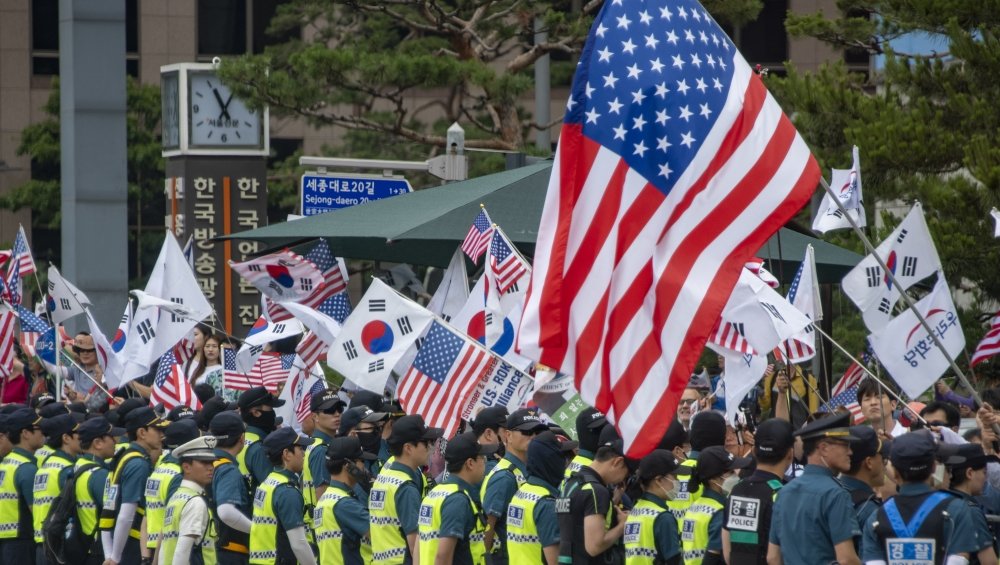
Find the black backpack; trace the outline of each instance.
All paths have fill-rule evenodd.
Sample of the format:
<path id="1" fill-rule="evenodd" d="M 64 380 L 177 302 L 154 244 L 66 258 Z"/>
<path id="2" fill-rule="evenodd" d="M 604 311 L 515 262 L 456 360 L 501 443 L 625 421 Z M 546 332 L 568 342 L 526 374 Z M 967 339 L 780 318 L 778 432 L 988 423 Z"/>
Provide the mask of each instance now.
<path id="1" fill-rule="evenodd" d="M 43 523 L 42 530 L 45 553 L 50 562 L 61 564 L 85 563 L 95 539 L 89 539 L 84 535 L 76 513 L 77 503 L 75 487 L 78 476 L 87 470 L 98 467 L 96 463 L 83 466 L 70 475 L 59 495 L 55 498 Z"/>

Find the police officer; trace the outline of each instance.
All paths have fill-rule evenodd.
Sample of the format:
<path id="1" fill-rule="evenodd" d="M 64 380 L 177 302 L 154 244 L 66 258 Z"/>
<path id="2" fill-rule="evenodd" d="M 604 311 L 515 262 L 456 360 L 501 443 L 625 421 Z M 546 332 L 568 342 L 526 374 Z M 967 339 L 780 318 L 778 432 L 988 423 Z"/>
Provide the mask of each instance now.
<path id="1" fill-rule="evenodd" d="M 487 477 L 500 460 L 505 449 L 504 440 L 504 432 L 509 414 L 506 406 L 492 406 L 483 409 L 477 413 L 475 418 L 471 423 L 471 427 L 479 442 L 483 444 L 497 444 L 502 447 L 492 456 L 487 458 L 486 467 Z M 490 542 L 488 533 L 487 543 L 488 547 Z"/>
<path id="2" fill-rule="evenodd" d="M 114 456 L 116 438 L 126 432 L 123 428 L 115 428 L 105 418 L 99 417 L 85 421 L 78 426 L 77 432 L 82 452 L 74 465 L 75 483 L 75 495 L 77 502 L 77 517 L 81 535 L 85 547 L 79 548 L 79 553 L 86 556 L 86 565 L 101 565 L 104 561 L 103 546 L 97 538 L 100 503 L 103 499 L 105 483 L 109 473 L 105 461 Z"/>
<path id="3" fill-rule="evenodd" d="M 28 408 L 19 408 L 8 415 L 7 421 L 8 435 L 13 446 L 12 450 L 0 463 L 0 562 L 22 565 L 35 563 L 35 548 L 32 517 L 33 484 L 37 468 L 34 452 L 43 445 L 44 439 L 40 426 L 43 420 L 35 411 Z"/>
<path id="4" fill-rule="evenodd" d="M 969 506 L 965 501 L 946 492 L 934 490 L 929 484 L 938 464 L 935 457 L 939 449 L 928 429 L 899 435 L 894 441 L 890 453 L 893 477 L 899 486 L 898 494 L 888 499 L 871 517 L 864 531 L 861 556 L 866 563 L 872 561 L 891 562 L 905 559 L 907 563 L 964 563 L 983 546 L 977 537 Z M 964 462 L 964 457 L 948 456 L 944 461 L 951 466 Z M 891 554 L 894 560 L 886 559 Z"/>
<path id="5" fill-rule="evenodd" d="M 625 457 L 623 441 L 619 438 L 613 426 L 607 425 L 602 430 L 598 448 L 591 464 L 572 474 L 562 483 L 556 507 L 560 530 L 559 561 L 577 564 L 593 564 L 620 563 L 624 552 L 620 544 L 628 514 L 619 506 L 608 486 L 623 483 L 638 466 L 639 462 Z"/>
<path id="6" fill-rule="evenodd" d="M 159 551 L 159 565 L 215 565 L 216 542 L 218 538 L 214 520 L 208 503 L 206 489 L 212 484 L 216 439 L 212 436 L 202 436 L 191 440 L 175 448 L 171 454 L 179 461 L 183 477 L 180 485 L 170 497 L 164 517 L 162 546 Z"/>
<path id="7" fill-rule="evenodd" d="M 577 454 L 571 461 L 564 474 L 564 478 L 568 478 L 572 474 L 578 472 L 592 463 L 596 452 L 600 444 L 600 435 L 607 422 L 604 414 L 595 408 L 589 407 L 579 413 L 575 422 L 575 426 L 579 443 L 579 449 Z"/>
<path id="8" fill-rule="evenodd" d="M 307 534 L 312 527 L 312 511 L 329 483 L 329 476 L 325 469 L 326 452 L 328 443 L 337 434 L 346 404 L 335 391 L 328 389 L 319 394 L 313 395 L 310 403 L 314 426 L 311 445 L 306 448 L 305 462 L 302 474 L 302 491 L 305 503 L 306 512 Z"/>
<path id="9" fill-rule="evenodd" d="M 369 499 L 369 510 L 371 517 L 371 534 L 373 554 L 372 563 L 376 565 L 412 564 L 417 548 L 418 528 L 417 517 L 423 494 L 423 475 L 420 468 L 428 464 L 432 444 L 444 434 L 441 428 L 427 428 L 421 415 L 402 416 L 393 424 L 391 434 L 388 439 L 389 450 L 395 460 L 382 469 L 373 484 Z"/>
<path id="10" fill-rule="evenodd" d="M 505 565 L 508 561 L 506 544 L 506 523 L 507 507 L 515 493 L 525 481 L 527 449 L 536 434 L 549 430 L 536 413 L 526 409 L 520 409 L 509 415 L 505 423 L 503 434 L 505 453 L 503 458 L 486 477 L 480 490 L 483 511 L 487 521 L 485 544 L 494 565 Z"/>
<path id="11" fill-rule="evenodd" d="M 702 490 L 702 495 L 688 508 L 681 526 L 681 538 L 685 565 L 724 565 L 721 532 L 726 498 L 738 481 L 737 471 L 750 466 L 753 461 L 749 458 L 737 458 L 720 446 L 711 446 L 700 452 L 695 473 L 689 480 L 689 487 L 696 485 Z"/>
<path id="12" fill-rule="evenodd" d="M 46 443 L 53 451 L 40 466 L 34 480 L 32 505 L 34 537 L 36 544 L 36 563 L 40 565 L 50 562 L 45 553 L 42 526 L 55 499 L 63 489 L 73 469 L 73 465 L 80 452 L 80 443 L 77 434 L 77 420 L 68 413 L 49 419 L 44 419 L 41 424 L 42 431 L 46 436 Z"/>
<path id="13" fill-rule="evenodd" d="M 479 444 L 474 433 L 464 433 L 456 436 L 449 441 L 445 449 L 445 458 L 449 475 L 444 481 L 433 488 L 423 500 L 419 512 L 419 554 L 421 563 L 453 563 L 461 565 L 484 565 L 486 551 L 484 540 L 486 526 L 483 518 L 477 486 L 484 480 L 486 457 L 497 451 L 498 444 Z"/>
<path id="14" fill-rule="evenodd" d="M 209 425 L 209 431 L 216 439 L 215 453 L 217 457 L 211 486 L 213 510 L 219 521 L 219 538 L 216 557 L 219 565 L 247 565 L 249 558 L 249 537 L 251 526 L 251 494 L 249 482 L 240 472 L 237 457 L 243 449 L 246 426 L 238 414 L 231 411 L 223 411 L 213 417 Z"/>
<path id="15" fill-rule="evenodd" d="M 147 532 L 147 547 L 154 555 L 163 531 L 163 521 L 168 501 L 182 482 L 182 472 L 179 461 L 173 453 L 166 453 L 159 460 L 146 482 L 145 493 Z M 173 449 L 202 435 L 189 408 L 184 416 L 170 422 L 165 428 L 163 445 L 168 449 Z M 176 408 L 170 412 L 177 418 Z"/>
<path id="16" fill-rule="evenodd" d="M 560 535 L 555 507 L 555 498 L 559 492 L 558 485 L 562 482 L 568 456 L 579 446 L 576 441 L 560 441 L 552 431 L 544 431 L 535 437 L 528 445 L 526 468 L 527 479 L 514 495 L 507 509 L 507 542 L 509 559 L 512 563 L 534 565 L 557 565 L 559 556 Z"/>
<path id="17" fill-rule="evenodd" d="M 63 415 L 69 414 L 69 409 L 66 404 L 54 402 L 49 402 L 41 405 L 37 410 L 39 415 L 45 420 L 51 419 Z M 35 452 L 35 456 L 38 467 L 40 468 L 48 457 L 55 452 L 55 448 L 45 443 Z M 43 430 L 43 435 L 45 434 L 45 430 Z"/>
<path id="18" fill-rule="evenodd" d="M 13 446 L 8 435 L 8 426 L 7 422 L 8 414 L 0 413 L 0 459 L 7 456 L 13 448 Z"/>
<path id="19" fill-rule="evenodd" d="M 702 494 L 701 487 L 692 490 L 688 488 L 688 478 L 696 473 L 697 461 L 701 451 L 711 446 L 724 446 L 727 430 L 725 419 L 720 413 L 712 411 L 703 411 L 695 414 L 691 419 L 689 435 L 691 450 L 687 458 L 681 464 L 689 469 L 689 473 L 678 475 L 679 491 L 674 500 L 668 501 L 668 505 L 678 522 L 679 527 L 683 522 L 683 517 L 688 509 Z"/>
<path id="20" fill-rule="evenodd" d="M 727 500 L 722 527 L 723 554 L 728 565 L 765 565 L 767 556 L 767 542 L 770 532 L 773 503 L 784 483 L 783 474 L 794 458 L 794 439 L 792 426 L 787 420 L 772 418 L 761 423 L 757 429 L 754 442 L 754 452 L 757 464 L 753 473 L 734 487 Z"/>
<path id="21" fill-rule="evenodd" d="M 342 416 L 338 436 L 345 437 L 350 436 L 358 439 L 363 450 L 377 456 L 374 460 L 364 462 L 367 470 L 371 476 L 375 476 L 381 468 L 377 455 L 381 449 L 382 439 L 382 431 L 381 424 L 389 419 L 389 414 L 384 412 L 375 412 L 366 406 L 362 405 L 346 410 Z M 370 484 L 359 484 L 356 488 L 364 492 L 364 498 L 367 499 L 368 491 L 363 489 L 370 488 Z"/>
<path id="22" fill-rule="evenodd" d="M 124 422 L 130 444 L 117 454 L 112 465 L 113 470 L 106 485 L 99 524 L 101 530 L 106 565 L 129 564 L 137 563 L 143 558 L 139 543 L 141 527 L 145 513 L 145 486 L 153 467 L 150 454 L 159 452 L 162 448 L 163 432 L 166 422 L 160 419 L 150 407 L 134 408 L 125 415 Z"/>
<path id="23" fill-rule="evenodd" d="M 862 531 L 872 515 L 883 502 L 874 490 L 883 486 L 885 481 L 885 457 L 888 452 L 888 442 L 883 442 L 871 426 L 851 426 L 850 431 L 851 435 L 859 439 L 851 444 L 851 468 L 840 475 L 840 482 L 849 490 L 857 516 L 859 527 Z M 860 551 L 860 537 L 855 545 Z"/>
<path id="24" fill-rule="evenodd" d="M 277 398 L 269 392 L 262 385 L 245 391 L 241 394 L 238 400 L 239 411 L 246 425 L 246 430 L 244 442 L 244 449 L 239 453 L 238 460 L 241 472 L 250 482 L 254 488 L 259 484 L 269 475 L 273 468 L 259 442 L 266 436 L 276 429 L 276 415 L 273 408 L 285 405 L 285 401 Z"/>
<path id="25" fill-rule="evenodd" d="M 250 534 L 250 563 L 264 565 L 291 565 L 297 562 L 303 565 L 315 565 L 316 561 L 306 535 L 304 516 L 305 508 L 298 477 L 304 466 L 305 448 L 311 444 L 311 439 L 288 428 L 281 428 L 267 435 L 261 443 L 272 466 L 272 471 L 256 490 L 254 497 L 252 522 Z"/>
<path id="26" fill-rule="evenodd" d="M 801 476 L 782 488 L 774 504 L 768 552 L 768 563 L 786 563 L 797 565 L 829 565 L 833 560 L 843 565 L 855 565 L 859 563 L 852 538 L 860 534 L 850 494 L 836 479 L 836 475 L 850 469 L 851 442 L 857 439 L 849 431 L 850 413 L 845 413 L 818 419 L 806 425 L 795 434 L 803 439 L 803 452 L 808 462 Z"/>
<path id="27" fill-rule="evenodd" d="M 985 511 L 975 497 L 982 495 L 986 485 L 986 465 L 991 462 L 996 463 L 1000 461 L 995 455 L 986 455 L 981 445 L 969 443 L 957 446 L 957 456 L 964 458 L 963 462 L 946 466 L 951 476 L 949 492 L 965 502 L 969 509 L 970 520 L 974 527 L 977 543 L 981 547 L 970 555 L 970 563 L 997 563 L 994 537 L 985 517 Z"/>
<path id="28" fill-rule="evenodd" d="M 367 462 L 378 459 L 376 455 L 363 450 L 359 440 L 354 437 L 339 437 L 331 440 L 327 448 L 326 465 L 330 477 L 329 485 L 315 508 L 313 520 L 319 553 L 319 562 L 323 565 L 362 565 L 371 562 L 370 526 L 368 510 L 365 503 L 355 494 L 355 485 L 368 479 Z M 371 410 L 366 407 L 351 410 Z"/>
<path id="29" fill-rule="evenodd" d="M 625 565 L 652 565 L 657 564 L 678 565 L 682 563 L 679 528 L 673 515 L 667 505 L 667 501 L 675 497 L 679 489 L 677 474 L 678 470 L 685 470 L 677 459 L 670 451 L 657 448 L 641 460 L 638 469 L 638 476 L 642 489 L 642 493 L 631 510 L 625 526 L 624 541 L 626 556 Z"/>

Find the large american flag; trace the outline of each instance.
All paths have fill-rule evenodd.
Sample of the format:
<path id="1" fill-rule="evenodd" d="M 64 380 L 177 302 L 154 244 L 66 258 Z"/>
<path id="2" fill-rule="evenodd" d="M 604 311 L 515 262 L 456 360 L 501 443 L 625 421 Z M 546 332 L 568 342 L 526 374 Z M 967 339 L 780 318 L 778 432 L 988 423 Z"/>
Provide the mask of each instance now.
<path id="1" fill-rule="evenodd" d="M 978 344 L 971 357 L 970 363 L 970 367 L 974 367 L 979 363 L 999 353 L 1000 353 L 1000 311 L 990 320 L 990 328 Z"/>
<path id="2" fill-rule="evenodd" d="M 498 290 L 502 294 L 512 287 L 522 276 L 531 270 L 514 248 L 501 229 L 497 226 L 494 230 L 492 241 L 490 245 L 489 268 Z"/>
<path id="3" fill-rule="evenodd" d="M 167 411 L 184 404 L 195 410 L 201 409 L 201 403 L 195 394 L 182 366 L 177 362 L 172 349 L 160 357 L 158 368 L 150 394 L 150 405 L 155 406 L 162 403 Z"/>
<path id="4" fill-rule="evenodd" d="M 468 398 L 485 376 L 491 362 L 492 355 L 483 348 L 435 321 L 430 328 L 411 366 L 400 383 L 396 393 L 405 412 L 422 416 L 429 426 L 444 428 L 446 437 L 450 437 L 457 429 Z"/>
<path id="5" fill-rule="evenodd" d="M 537 240 L 533 274 L 517 344 L 522 354 L 561 372 L 573 374 L 582 399 L 605 412 L 623 434 L 629 455 L 640 457 L 655 447 L 670 421 L 653 415 L 673 413 L 695 364 L 747 260 L 787 220 L 807 202 L 820 179 L 820 169 L 794 127 L 719 26 L 698 2 L 692 0 L 618 1 L 605 2 L 584 47 L 571 90 Z"/>
<path id="6" fill-rule="evenodd" d="M 298 302 L 304 305 L 316 309 L 332 317 L 337 317 L 329 312 L 337 308 L 331 300 L 338 294 L 347 290 L 347 276 L 341 268 L 340 262 L 332 253 L 326 240 L 321 238 L 304 258 L 314 263 L 324 276 L 324 284 L 308 297 Z M 270 320 L 278 322 L 292 318 L 291 314 L 278 304 L 267 299 L 266 308 Z"/>
<path id="7" fill-rule="evenodd" d="M 22 305 L 18 305 L 16 308 L 17 315 L 20 321 L 20 342 L 22 350 L 29 358 L 35 356 L 35 345 L 42 334 L 49 330 L 50 326 L 43 320 Z"/>
<path id="8" fill-rule="evenodd" d="M 489 246 L 493 235 L 493 224 L 484 207 L 476 216 L 461 246 L 462 251 L 475 263 L 476 263 Z"/>

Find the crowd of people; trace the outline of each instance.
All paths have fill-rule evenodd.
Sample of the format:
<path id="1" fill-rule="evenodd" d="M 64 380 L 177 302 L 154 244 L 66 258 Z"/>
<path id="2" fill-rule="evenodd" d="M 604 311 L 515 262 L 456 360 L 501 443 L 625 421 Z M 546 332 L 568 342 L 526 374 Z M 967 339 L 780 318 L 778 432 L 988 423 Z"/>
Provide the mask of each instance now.
<path id="1" fill-rule="evenodd" d="M 184 367 L 201 397 L 202 409 L 151 407 L 141 380 L 119 397 L 102 393 L 100 370 L 87 335 L 76 335 L 71 346 L 76 363 L 60 368 L 64 393 L 58 401 L 48 385 L 33 386 L 24 403 L 4 402 L 0 416 L 0 562 L 24 564 L 278 564 L 539 563 L 664 564 L 997 563 L 994 530 L 988 517 L 1000 513 L 1000 476 L 994 404 L 1000 405 L 1000 389 L 985 390 L 981 407 L 939 384 L 934 403 L 899 405 L 884 384 L 868 378 L 858 385 L 857 400 L 866 423 L 852 426 L 854 414 L 825 406 L 810 375 L 795 367 L 771 371 L 741 407 L 742 418 L 728 423 L 718 402 L 725 378 L 693 377 L 658 448 L 641 459 L 630 458 L 614 426 L 594 407 L 579 412 L 573 430 L 563 430 L 537 409 L 492 407 L 481 411 L 450 439 L 392 400 L 367 391 L 326 390 L 313 395 L 300 431 L 275 415 L 285 401 L 261 386 L 239 393 L 223 388 L 218 363 L 221 341 L 202 329 L 196 332 L 194 353 Z M 960 435 L 963 416 L 976 423 Z"/>

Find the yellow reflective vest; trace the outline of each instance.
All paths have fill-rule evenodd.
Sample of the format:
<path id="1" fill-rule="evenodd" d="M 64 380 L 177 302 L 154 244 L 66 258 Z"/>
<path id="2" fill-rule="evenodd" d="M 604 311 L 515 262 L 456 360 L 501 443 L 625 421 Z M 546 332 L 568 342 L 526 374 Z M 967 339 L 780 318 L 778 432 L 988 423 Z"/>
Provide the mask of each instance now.
<path id="1" fill-rule="evenodd" d="M 335 508 L 339 502 L 352 497 L 352 493 L 345 490 L 340 486 L 331 484 L 326 490 L 318 502 L 313 512 L 313 524 L 315 524 L 315 535 L 319 552 L 319 562 L 323 565 L 341 565 L 345 563 L 345 552 L 357 551 L 356 555 L 364 563 L 372 563 L 372 547 L 368 536 L 363 537 L 357 549 L 344 545 L 344 534 L 343 529 L 338 522 L 335 513 Z"/>
<path id="2" fill-rule="evenodd" d="M 652 565 L 656 563 L 665 561 L 665 557 L 659 555 L 656 545 L 655 529 L 655 521 L 665 512 L 669 512 L 668 507 L 663 503 L 658 503 L 641 497 L 635 504 L 630 512 L 625 525 L 624 534 L 624 542 L 626 557 L 626 565 Z"/>
<path id="3" fill-rule="evenodd" d="M 65 469 L 72 466 L 75 460 L 60 450 L 56 450 L 46 458 L 35 475 L 33 486 L 33 499 L 32 506 L 34 539 L 36 543 L 43 543 L 42 528 L 44 521 L 48 514 L 52 504 L 61 491 L 62 487 L 59 483 L 59 475 Z"/>
<path id="4" fill-rule="evenodd" d="M 484 565 L 486 560 L 485 537 L 485 524 L 479 504 L 456 483 L 446 483 L 435 486 L 423 500 L 419 511 L 418 526 L 419 535 L 418 548 L 420 563 L 434 563 L 440 543 L 440 535 L 443 505 L 446 499 L 453 495 L 462 496 L 468 503 L 474 519 L 474 525 L 468 536 L 468 545 L 472 563 L 476 565 Z"/>
<path id="5" fill-rule="evenodd" d="M 710 497 L 702 497 L 691 505 L 685 515 L 681 528 L 681 539 L 684 561 L 685 565 L 701 565 L 707 551 L 709 540 L 709 523 L 714 514 L 724 510 L 724 505 Z"/>
<path id="6" fill-rule="evenodd" d="M 146 452 L 130 446 L 127 451 L 115 456 L 119 458 L 113 472 L 109 474 L 105 482 L 102 508 L 100 513 L 99 526 L 100 530 L 114 530 L 120 504 L 120 492 L 122 473 L 125 466 L 131 460 L 140 458 L 144 459 L 146 464 L 149 464 L 149 458 Z M 128 536 L 139 541 L 141 534 L 141 525 L 145 515 L 145 510 L 142 505 L 138 504 Z"/>
<path id="7" fill-rule="evenodd" d="M 22 465 L 35 462 L 34 458 L 16 447 L 16 450 L 11 452 L 0 461 L 0 540 L 15 539 L 32 539 L 32 516 L 31 507 L 17 489 L 15 481 L 15 474 L 18 468 Z"/>
<path id="8" fill-rule="evenodd" d="M 247 428 L 244 434 L 244 448 L 237 454 L 237 460 L 241 473 L 247 480 L 250 484 L 254 484 L 255 482 L 251 472 L 247 466 L 246 457 L 249 447 L 262 439 L 258 433 L 254 432 Z"/>
<path id="9" fill-rule="evenodd" d="M 90 479 L 95 471 L 101 468 L 101 463 L 82 457 L 75 462 L 74 471 L 76 476 L 75 489 L 75 497 L 77 501 L 77 516 L 83 536 L 94 540 L 98 522 L 98 500 L 92 496 L 89 486 Z"/>
<path id="10" fill-rule="evenodd" d="M 164 517 L 167 504 L 172 494 L 170 486 L 176 478 L 181 476 L 182 472 L 178 461 L 174 457 L 164 456 L 153 470 L 146 482 L 145 489 L 147 528 L 148 538 L 146 547 L 153 548 L 157 547 L 160 535 L 163 531 Z"/>
<path id="11" fill-rule="evenodd" d="M 216 555 L 215 546 L 218 539 L 214 518 L 208 505 L 206 495 L 182 484 L 170 498 L 163 515 L 162 547 L 160 549 L 161 554 L 165 556 L 173 556 L 180 536 L 181 515 L 184 508 L 191 500 L 201 497 L 206 503 L 206 509 L 208 513 L 206 529 L 192 550 L 190 562 L 193 565 L 216 565 Z"/>
<path id="12" fill-rule="evenodd" d="M 678 528 L 681 528 L 685 514 L 692 504 L 694 502 L 700 498 L 703 492 L 703 487 L 699 485 L 699 488 L 693 492 L 688 492 L 688 477 L 693 474 L 697 466 L 696 454 L 692 454 L 692 456 L 681 463 L 682 466 L 690 467 L 690 474 L 686 475 L 677 475 L 678 491 L 676 498 L 667 502 L 668 507 L 673 514 L 678 524 Z"/>
<path id="13" fill-rule="evenodd" d="M 407 542 L 396 507 L 395 496 L 397 490 L 407 482 L 414 483 L 412 477 L 404 471 L 392 469 L 387 465 L 381 471 L 374 481 L 369 497 L 369 508 L 371 525 L 372 561 L 373 565 L 398 565 L 403 563 L 409 551 Z"/>
<path id="14" fill-rule="evenodd" d="M 273 470 L 257 489 L 254 495 L 250 536 L 249 563 L 263 565 L 273 565 L 278 558 L 295 560 L 285 530 L 279 528 L 279 522 L 273 506 L 275 492 L 279 488 L 299 488 L 297 482 L 290 479 L 288 475 L 278 470 Z"/>
<path id="15" fill-rule="evenodd" d="M 537 526 L 534 515 L 538 502 L 545 498 L 554 499 L 556 494 L 545 487 L 529 483 L 521 485 L 508 506 L 506 519 L 507 529 L 507 546 L 509 562 L 519 565 L 546 565 Z"/>

